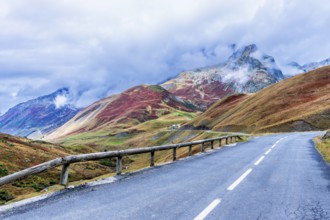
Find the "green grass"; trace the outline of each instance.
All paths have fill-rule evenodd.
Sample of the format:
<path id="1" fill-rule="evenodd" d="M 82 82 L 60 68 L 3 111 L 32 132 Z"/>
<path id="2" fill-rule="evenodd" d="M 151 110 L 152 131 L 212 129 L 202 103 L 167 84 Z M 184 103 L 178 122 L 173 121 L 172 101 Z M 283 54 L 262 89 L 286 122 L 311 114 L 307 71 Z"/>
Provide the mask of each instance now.
<path id="1" fill-rule="evenodd" d="M 7 168 L 3 166 L 4 165 L 0 163 L 0 177 L 2 177 L 8 175 L 8 169 Z"/>
<path id="2" fill-rule="evenodd" d="M 91 131 L 70 136 L 64 139 L 61 143 L 63 146 L 76 152 L 82 151 L 87 152 L 109 150 L 114 150 L 131 148 L 145 146 L 149 146 L 161 144 L 165 143 L 168 135 L 162 138 L 156 143 L 150 139 L 156 133 L 169 130 L 171 125 L 176 124 L 183 124 L 192 119 L 197 113 L 188 113 L 183 111 L 177 110 L 173 110 L 173 112 L 162 116 L 157 119 L 152 120 L 141 123 L 128 129 L 124 129 L 112 128 L 109 130 L 95 131 Z"/>

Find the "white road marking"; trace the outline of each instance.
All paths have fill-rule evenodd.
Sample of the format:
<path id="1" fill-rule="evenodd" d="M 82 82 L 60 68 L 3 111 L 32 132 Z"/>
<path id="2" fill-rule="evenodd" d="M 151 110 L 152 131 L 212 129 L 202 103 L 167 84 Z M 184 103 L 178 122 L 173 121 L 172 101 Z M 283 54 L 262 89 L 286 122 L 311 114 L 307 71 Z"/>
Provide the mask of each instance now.
<path id="1" fill-rule="evenodd" d="M 232 184 L 226 189 L 230 191 L 232 190 L 237 186 L 251 173 L 252 169 L 251 167 L 250 169 L 249 169 L 242 175 Z"/>
<path id="2" fill-rule="evenodd" d="M 222 145 L 228 147 L 233 147 L 237 145 L 237 143 L 233 143 L 233 144 Z"/>
<path id="3" fill-rule="evenodd" d="M 195 220 L 201 220 L 205 219 L 206 216 L 222 201 L 220 200 L 222 199 L 218 198 L 216 199 L 203 210 L 198 216 L 193 219 Z"/>
<path id="4" fill-rule="evenodd" d="M 254 163 L 255 166 L 259 165 L 261 161 L 265 158 L 265 156 L 261 156 L 259 160 Z"/>
<path id="5" fill-rule="evenodd" d="M 284 137 L 282 138 L 275 142 L 275 144 L 270 148 L 272 149 L 276 147 L 279 142 L 287 138 L 288 137 Z"/>
<path id="6" fill-rule="evenodd" d="M 271 149 L 270 149 L 264 154 L 267 155 L 271 152 Z"/>

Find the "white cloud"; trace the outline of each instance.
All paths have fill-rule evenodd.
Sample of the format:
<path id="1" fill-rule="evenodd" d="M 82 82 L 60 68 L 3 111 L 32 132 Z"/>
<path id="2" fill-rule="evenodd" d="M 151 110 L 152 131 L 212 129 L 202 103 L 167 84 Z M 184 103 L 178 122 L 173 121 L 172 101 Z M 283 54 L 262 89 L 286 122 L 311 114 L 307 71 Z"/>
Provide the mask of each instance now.
<path id="1" fill-rule="evenodd" d="M 62 95 L 59 95 L 55 98 L 54 103 L 56 107 L 56 108 L 60 108 L 66 105 L 67 103 L 68 105 L 68 99 L 67 97 Z"/>
<path id="2" fill-rule="evenodd" d="M 249 72 L 248 67 L 243 67 L 233 71 L 228 69 L 223 72 L 226 74 L 223 74 L 222 78 L 224 82 L 230 83 L 231 82 L 235 82 L 239 84 L 240 86 L 245 84 L 246 83 L 251 79 L 251 75 L 254 73 L 250 71 Z"/>
<path id="3" fill-rule="evenodd" d="M 249 43 L 256 43 L 262 51 L 275 57 L 280 65 L 294 60 L 303 63 L 329 57 L 330 47 L 328 25 L 330 21 L 330 5 L 323 0 L 315 0 L 312 5 L 308 0 L 234 0 L 230 1 L 216 0 L 177 1 L 145 0 L 136 1 L 130 0 L 98 0 L 94 1 L 80 0 L 61 0 L 55 1 L 33 0 L 2 0 L 0 4 L 0 85 L 7 89 L 0 88 L 1 111 L 5 111 L 8 107 L 31 98 L 53 92 L 59 88 L 68 87 L 84 97 L 76 102 L 80 105 L 85 105 L 102 97 L 141 83 L 156 83 L 173 76 L 182 70 L 217 64 L 227 58 L 230 52 L 226 45 L 237 42 L 239 46 Z M 18 92 L 16 97 L 10 96 L 14 92 Z"/>

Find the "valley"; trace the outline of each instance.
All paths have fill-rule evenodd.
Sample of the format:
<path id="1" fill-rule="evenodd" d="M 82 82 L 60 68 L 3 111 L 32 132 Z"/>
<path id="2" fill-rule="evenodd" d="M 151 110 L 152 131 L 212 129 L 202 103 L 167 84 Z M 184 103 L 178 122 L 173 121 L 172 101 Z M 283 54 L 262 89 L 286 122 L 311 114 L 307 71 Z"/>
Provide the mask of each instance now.
<path id="1" fill-rule="evenodd" d="M 285 77 L 272 56 L 259 53 L 256 45 L 249 45 L 235 50 L 225 62 L 215 66 L 180 73 L 177 77 L 158 85 L 141 85 L 130 88 L 120 93 L 108 96 L 81 109 L 69 102 L 71 95 L 69 89 L 61 89 L 51 94 L 19 104 L 0 117 L 0 140 L 0 174 L 4 176 L 52 159 L 68 155 L 101 152 L 178 143 L 217 137 L 235 132 L 242 132 L 252 134 L 278 133 L 285 132 L 327 130 L 330 126 L 330 67 L 326 66 L 292 77 Z M 58 185 L 60 168 L 12 184 L 7 184 L 0 192 L 0 202 L 3 203 L 42 194 L 51 191 L 56 191 L 62 188 Z M 87 182 L 115 175 L 116 160 L 104 159 L 99 161 L 79 163 L 72 166 L 70 176 L 73 185 L 80 185 Z M 130 173 L 149 166 L 149 155 L 136 155 L 123 158 L 124 173 Z M 156 165 L 171 161 L 172 151 L 165 151 L 155 155 Z M 177 153 L 178 158 L 186 156 L 187 150 L 179 149 Z M 322 153 L 327 155 L 328 145 L 320 144 Z M 59 97 L 67 102 L 58 105 L 57 101 Z M 201 150 L 196 145 L 192 150 L 195 154 Z"/>

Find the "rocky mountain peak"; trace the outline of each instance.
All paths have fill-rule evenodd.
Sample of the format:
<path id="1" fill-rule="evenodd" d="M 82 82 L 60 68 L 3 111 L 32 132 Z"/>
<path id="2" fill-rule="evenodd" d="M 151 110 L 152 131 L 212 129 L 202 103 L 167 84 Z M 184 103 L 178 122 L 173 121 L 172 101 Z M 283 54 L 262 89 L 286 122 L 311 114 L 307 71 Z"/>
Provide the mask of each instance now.
<path id="1" fill-rule="evenodd" d="M 251 45 L 244 46 L 235 51 L 234 52 L 229 58 L 228 60 L 231 61 L 239 61 L 243 62 L 250 58 L 252 53 L 256 52 L 258 49 L 256 45 L 254 44 L 249 44 Z"/>
<path id="2" fill-rule="evenodd" d="M 284 77 L 281 70 L 280 70 L 272 56 L 260 52 L 255 44 L 252 44 L 238 48 L 237 49 L 235 44 L 229 46 L 233 49 L 232 55 L 224 62 L 212 67 L 201 68 L 191 71 L 187 71 L 178 75 L 179 76 L 162 84 L 163 87 L 183 99 L 188 100 L 206 110 L 206 108 L 219 99 L 225 96 L 240 93 L 254 93 L 274 83 L 281 81 Z"/>

